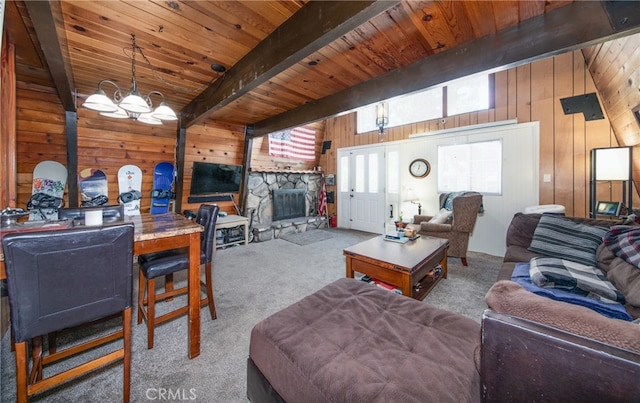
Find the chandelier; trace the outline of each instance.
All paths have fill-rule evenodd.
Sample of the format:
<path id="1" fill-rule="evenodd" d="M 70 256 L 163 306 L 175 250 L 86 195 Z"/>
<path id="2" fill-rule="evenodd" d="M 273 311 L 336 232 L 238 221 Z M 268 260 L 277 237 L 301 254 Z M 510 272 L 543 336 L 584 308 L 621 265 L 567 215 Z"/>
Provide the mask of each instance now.
<path id="1" fill-rule="evenodd" d="M 162 124 L 162 121 L 173 121 L 177 120 L 176 113 L 166 104 L 164 95 L 158 91 L 151 91 L 143 97 L 139 92 L 135 76 L 136 58 L 136 49 L 139 49 L 143 56 L 141 48 L 137 47 L 135 40 L 135 35 L 131 33 L 132 47 L 132 75 L 130 92 L 125 96 L 117 84 L 110 80 L 105 79 L 100 81 L 96 93 L 88 97 L 85 101 L 82 106 L 91 110 L 98 111 L 101 116 L 116 118 L 130 118 L 147 124 L 156 125 Z M 108 97 L 103 89 L 103 84 L 112 84 L 116 89 L 113 95 L 112 99 Z M 151 95 L 157 95 L 161 97 L 161 101 L 158 107 L 154 109 L 151 99 Z"/>

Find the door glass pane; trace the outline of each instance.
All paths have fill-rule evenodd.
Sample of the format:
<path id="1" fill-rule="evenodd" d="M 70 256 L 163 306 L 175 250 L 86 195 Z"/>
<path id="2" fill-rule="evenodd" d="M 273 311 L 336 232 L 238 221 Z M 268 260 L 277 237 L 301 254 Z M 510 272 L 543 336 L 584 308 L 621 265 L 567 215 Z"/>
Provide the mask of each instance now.
<path id="1" fill-rule="evenodd" d="M 365 180 L 364 176 L 365 170 L 365 160 L 364 155 L 357 155 L 355 161 L 355 192 L 361 193 L 365 191 Z"/>
<path id="2" fill-rule="evenodd" d="M 342 156 L 340 160 L 340 164 L 339 173 L 340 173 L 339 180 L 340 192 L 349 192 L 349 156 Z"/>
<path id="3" fill-rule="evenodd" d="M 399 194 L 400 189 L 399 180 L 399 169 L 400 165 L 399 160 L 399 151 L 389 151 L 387 154 L 387 169 L 388 189 L 387 193 L 392 194 Z"/>
<path id="4" fill-rule="evenodd" d="M 369 193 L 378 193 L 379 189 L 378 160 L 378 154 L 369 154 L 369 169 L 368 173 L 369 179 Z"/>

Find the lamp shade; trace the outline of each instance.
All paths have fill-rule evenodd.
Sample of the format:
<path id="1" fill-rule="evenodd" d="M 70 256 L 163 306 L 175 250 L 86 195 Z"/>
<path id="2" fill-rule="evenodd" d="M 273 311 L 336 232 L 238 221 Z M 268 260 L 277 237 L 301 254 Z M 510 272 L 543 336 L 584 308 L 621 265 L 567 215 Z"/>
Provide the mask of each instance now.
<path id="1" fill-rule="evenodd" d="M 408 188 L 406 191 L 405 196 L 405 200 L 408 201 L 417 201 L 418 199 L 418 198 L 415 192 L 412 188 Z"/>
<path id="2" fill-rule="evenodd" d="M 127 96 L 117 105 L 128 112 L 139 113 L 148 113 L 152 111 L 152 109 L 144 99 L 140 95 L 135 92 L 133 92 Z"/>
<path id="3" fill-rule="evenodd" d="M 110 99 L 106 95 L 100 88 L 97 92 L 88 97 L 85 101 L 82 106 L 88 109 L 100 112 L 115 112 L 118 110 L 118 106 Z"/>
<path id="4" fill-rule="evenodd" d="M 151 113 L 142 113 L 137 117 L 137 121 L 147 124 L 152 125 L 161 125 L 162 121 L 153 117 Z"/>
<path id="5" fill-rule="evenodd" d="M 166 103 L 162 102 L 151 114 L 152 118 L 163 120 L 173 121 L 178 119 L 175 113 Z"/>
<path id="6" fill-rule="evenodd" d="M 130 118 L 129 114 L 123 109 L 117 106 L 116 105 L 117 109 L 115 112 L 101 112 L 100 115 L 102 116 L 121 119 L 126 119 Z"/>
<path id="7" fill-rule="evenodd" d="M 613 181 L 614 180 L 626 181 L 630 179 L 630 147 L 619 147 L 617 148 L 609 148 L 595 149 L 595 180 Z"/>

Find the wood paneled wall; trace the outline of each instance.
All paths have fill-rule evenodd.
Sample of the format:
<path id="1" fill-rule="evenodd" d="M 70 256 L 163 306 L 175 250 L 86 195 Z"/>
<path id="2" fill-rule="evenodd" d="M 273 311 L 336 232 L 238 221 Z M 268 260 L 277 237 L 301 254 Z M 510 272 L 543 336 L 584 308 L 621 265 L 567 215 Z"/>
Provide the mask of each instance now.
<path id="1" fill-rule="evenodd" d="M 316 159 L 312 161 L 306 161 L 294 160 L 286 158 L 278 158 L 269 156 L 269 145 L 267 136 L 260 137 L 253 140 L 252 153 L 250 161 L 250 166 L 253 171 L 257 171 L 273 169 L 284 169 L 288 167 L 293 170 L 310 170 L 318 166 L 319 158 L 321 154 L 325 131 L 325 120 L 307 124 L 307 127 L 315 129 L 316 133 Z"/>
<path id="2" fill-rule="evenodd" d="M 604 100 L 603 107 L 606 111 L 621 146 L 634 146 L 633 176 L 636 188 L 640 187 L 640 121 L 633 115 L 633 110 L 640 107 L 640 33 L 588 47 L 583 52 L 596 87 Z M 636 208 L 640 205 L 640 200 L 635 199 L 634 204 Z"/>
<path id="3" fill-rule="evenodd" d="M 439 119 L 386 129 L 384 136 L 374 132 L 356 135 L 355 113 L 327 119 L 325 140 L 332 140 L 332 149 L 320 158 L 320 163 L 328 173 L 335 173 L 338 148 L 381 143 L 406 139 L 412 134 L 512 119 L 517 119 L 519 123 L 540 121 L 540 163 L 539 204 L 560 204 L 565 206 L 568 215 L 587 217 L 589 213 L 589 153 L 592 148 L 619 146 L 608 119 L 585 121 L 582 114 L 564 115 L 559 99 L 595 92 L 595 87 L 581 51 L 574 51 L 495 73 L 495 106 L 489 110 L 447 117 L 444 124 Z M 620 200 L 621 189 L 619 184 L 613 184 L 610 189 L 600 185 L 598 200 Z M 551 174 L 551 182 L 543 182 L 543 174 Z M 335 213 L 337 204 L 329 204 L 329 213 Z"/>
<path id="4" fill-rule="evenodd" d="M 167 122 L 160 126 L 153 126 L 127 119 L 115 119 L 102 117 L 96 112 L 78 108 L 78 172 L 88 168 L 99 168 L 107 175 L 109 192 L 109 204 L 118 204 L 119 191 L 117 177 L 119 168 L 124 165 L 131 164 L 139 166 L 143 172 L 142 187 L 141 212 L 148 212 L 150 208 L 150 194 L 153 187 L 153 174 L 155 165 L 160 162 L 169 162 L 175 165 L 175 158 L 177 127 L 177 122 Z"/>
<path id="5" fill-rule="evenodd" d="M 293 169 L 309 169 L 320 164 L 326 173 L 335 173 L 338 148 L 407 139 L 410 134 L 517 118 L 519 122 L 540 121 L 540 204 L 563 204 L 571 215 L 588 216 L 589 152 L 592 148 L 618 146 L 608 119 L 585 122 L 582 114 L 564 115 L 560 102 L 561 98 L 595 92 L 595 86 L 581 52 L 575 51 L 495 73 L 495 106 L 490 110 L 448 117 L 443 125 L 439 119 L 388 129 L 382 137 L 376 132 L 355 135 L 355 114 L 348 114 L 316 123 L 318 132 L 317 143 L 318 161 L 298 165 L 294 162 L 269 158 L 266 138 L 253 139 L 250 167 L 255 170 L 291 165 Z M 80 108 L 78 125 L 79 169 L 97 167 L 105 170 L 110 181 L 109 192 L 110 203 L 117 203 L 117 169 L 128 163 L 139 165 L 144 172 L 142 211 L 149 211 L 153 166 L 160 161 L 175 162 L 176 130 L 175 125 L 149 126 L 131 121 L 122 121 L 98 117 L 96 113 Z M 32 170 L 39 161 L 50 159 L 66 164 L 66 140 L 64 114 L 57 97 L 52 90 L 18 83 L 17 102 L 17 155 L 18 207 L 25 207 L 31 192 Z M 241 164 L 244 145 L 244 128 L 205 121 L 187 129 L 184 181 L 183 209 L 195 209 L 197 205 L 187 203 L 193 160 Z M 618 185 L 609 188 L 599 186 L 599 199 L 618 199 L 621 191 Z M 332 141 L 331 149 L 324 154 L 320 154 L 322 141 Z M 551 182 L 542 182 L 543 174 L 551 174 Z M 223 206 L 223 210 L 233 213 L 233 205 Z M 329 204 L 329 212 L 334 213 L 336 204 Z"/>
<path id="6" fill-rule="evenodd" d="M 2 209 L 6 206 L 15 206 L 17 198 L 16 179 L 16 172 L 17 168 L 16 157 L 16 88 L 15 57 L 15 46 L 6 39 L 6 35 L 2 35 L 2 47 L 0 61 L 1 68 L 0 79 L 0 116 L 2 116 L 0 123 L 0 155 L 2 155 L 2 160 L 0 163 L 0 178 L 2 178 L 2 183 L 0 186 L 0 205 Z"/>
<path id="7" fill-rule="evenodd" d="M 197 210 L 200 203 L 188 203 L 193 166 L 193 161 L 226 164 L 241 165 L 243 161 L 244 137 L 244 126 L 237 126 L 218 123 L 210 120 L 206 120 L 187 129 L 185 149 L 185 169 L 183 181 L 183 195 L 182 202 L 183 210 Z M 222 211 L 232 214 L 237 214 L 232 202 L 218 202 Z M 240 195 L 236 193 L 233 198 L 238 204 Z"/>
<path id="8" fill-rule="evenodd" d="M 148 212 L 150 207 L 150 193 L 152 189 L 153 168 L 159 161 L 175 162 L 176 124 L 160 126 L 150 126 L 130 120 L 122 120 L 99 117 L 97 113 L 79 108 L 78 113 L 78 171 L 88 168 L 97 168 L 103 170 L 107 176 L 109 184 L 109 204 L 118 204 L 118 190 L 117 174 L 120 167 L 127 164 L 139 165 L 143 172 L 141 211 Z M 66 166 L 67 158 L 65 114 L 57 96 L 50 88 L 24 88 L 20 84 L 18 92 L 17 124 L 18 196 L 17 207 L 25 208 L 31 193 L 32 172 L 36 164 L 44 160 L 54 160 Z M 65 205 L 69 206 L 69 194 L 65 192 Z"/>
<path id="9" fill-rule="evenodd" d="M 23 83 L 18 83 L 16 109 L 17 145 L 16 149 L 17 171 L 17 201 L 15 207 L 26 209 L 27 203 L 31 195 L 33 171 L 38 163 L 45 160 L 50 160 L 58 162 L 66 166 L 67 160 L 67 154 L 65 124 L 65 114 L 56 92 L 51 88 L 31 86 L 27 86 Z M 68 205 L 68 197 L 65 193 L 65 205 Z"/>

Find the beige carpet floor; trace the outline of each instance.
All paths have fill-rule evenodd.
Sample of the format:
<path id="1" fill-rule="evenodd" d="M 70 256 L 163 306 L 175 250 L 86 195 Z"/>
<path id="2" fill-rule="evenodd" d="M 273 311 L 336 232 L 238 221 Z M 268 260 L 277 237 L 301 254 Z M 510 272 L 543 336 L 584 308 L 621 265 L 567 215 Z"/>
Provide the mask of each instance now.
<path id="1" fill-rule="evenodd" d="M 262 319 L 345 275 L 343 248 L 370 238 L 373 234 L 337 229 L 326 229 L 332 237 L 301 246 L 281 239 L 217 250 L 214 262 L 214 288 L 218 319 L 212 321 L 206 308 L 202 309 L 201 355 L 193 360 L 187 358 L 186 316 L 156 328 L 155 346 L 151 351 L 146 348 L 146 328 L 142 325 L 136 325 L 134 316 L 131 402 L 158 400 L 159 394 L 187 397 L 189 401 L 219 403 L 246 402 L 246 366 L 251 328 Z M 439 283 L 423 302 L 468 316 L 479 322 L 485 306 L 484 295 L 496 278 L 501 258 L 478 253 L 469 253 L 469 267 L 462 267 L 459 259 L 449 258 L 449 277 Z M 121 402 L 121 366 L 110 366 L 95 374 L 33 397 L 32 402 Z M 0 367 L 1 373 L 0 402 L 15 402 L 14 358 L 10 348 L 10 339 L 7 333 L 2 339 Z M 177 282 L 185 278 L 177 276 Z M 178 299 L 174 304 L 183 303 Z"/>

